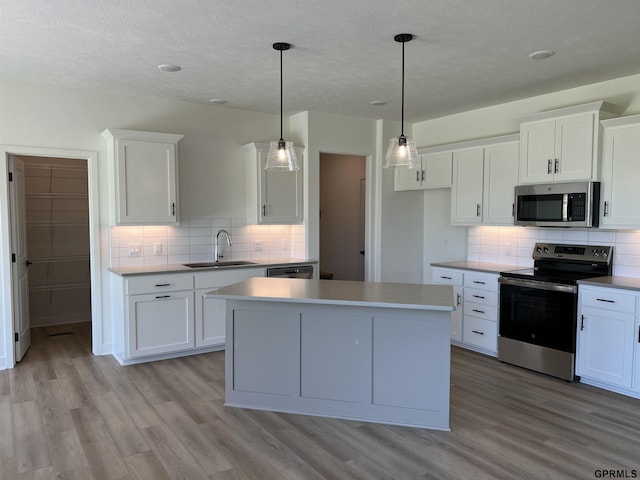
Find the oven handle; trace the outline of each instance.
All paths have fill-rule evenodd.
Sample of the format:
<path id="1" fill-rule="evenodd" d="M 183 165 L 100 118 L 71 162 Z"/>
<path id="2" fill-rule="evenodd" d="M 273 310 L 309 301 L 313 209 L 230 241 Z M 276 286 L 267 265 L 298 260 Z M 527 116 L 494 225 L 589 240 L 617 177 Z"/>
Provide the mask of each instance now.
<path id="1" fill-rule="evenodd" d="M 499 277 L 499 283 L 507 285 L 532 288 L 542 290 L 554 291 L 574 294 L 577 293 L 577 285 L 572 285 L 560 284 L 556 283 L 522 279 L 505 277 Z"/>

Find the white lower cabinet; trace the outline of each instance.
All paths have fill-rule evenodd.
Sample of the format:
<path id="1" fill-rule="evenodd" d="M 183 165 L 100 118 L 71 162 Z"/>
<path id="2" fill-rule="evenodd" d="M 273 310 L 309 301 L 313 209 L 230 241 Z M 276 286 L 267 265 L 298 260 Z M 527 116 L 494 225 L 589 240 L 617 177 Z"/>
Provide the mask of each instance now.
<path id="1" fill-rule="evenodd" d="M 225 342 L 225 301 L 220 299 L 206 298 L 206 293 L 216 289 L 236 283 L 253 277 L 266 275 L 264 268 L 245 268 L 233 270 L 201 272 L 195 275 L 195 296 L 196 300 L 195 323 L 195 347 L 223 346 Z"/>
<path id="2" fill-rule="evenodd" d="M 165 354 L 189 349 L 194 347 L 193 309 L 194 305 L 193 286 L 193 274 L 165 274 L 161 275 L 137 276 L 124 280 L 124 291 L 127 297 L 125 315 L 125 341 L 124 350 L 126 358 L 132 359 L 145 356 Z"/>
<path id="3" fill-rule="evenodd" d="M 640 356 L 637 307 L 640 295 L 627 290 L 586 286 L 580 285 L 579 290 L 579 315 L 577 325 L 577 343 L 576 374 L 580 376 L 582 381 L 623 393 L 629 393 L 635 390 L 636 394 L 640 393 L 638 378 L 640 374 Z"/>
<path id="4" fill-rule="evenodd" d="M 451 337 L 452 343 L 485 353 L 493 355 L 497 354 L 498 317 L 499 295 L 498 281 L 499 275 L 468 270 L 433 267 L 432 283 L 453 285 L 457 309 L 452 313 L 451 328 Z"/>
<path id="5" fill-rule="evenodd" d="M 194 348 L 193 302 L 193 290 L 185 291 L 131 295 L 128 299 L 128 357 L 133 358 L 142 356 L 164 354 Z"/>
<path id="6" fill-rule="evenodd" d="M 225 344 L 225 300 L 205 298 L 208 292 L 252 277 L 265 275 L 265 267 L 256 267 L 188 273 L 175 273 L 125 276 L 113 275 L 112 280 L 113 293 L 121 291 L 122 296 L 114 295 L 114 355 L 121 364 L 134 363 L 222 349 Z"/>

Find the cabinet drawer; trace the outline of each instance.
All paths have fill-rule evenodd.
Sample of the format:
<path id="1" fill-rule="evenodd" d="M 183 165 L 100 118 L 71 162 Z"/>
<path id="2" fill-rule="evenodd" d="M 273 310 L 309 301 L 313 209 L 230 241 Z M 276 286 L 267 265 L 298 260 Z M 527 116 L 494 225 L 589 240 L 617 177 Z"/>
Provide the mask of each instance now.
<path id="1" fill-rule="evenodd" d="M 435 267 L 432 271 L 432 281 L 437 284 L 459 285 L 463 285 L 463 272 L 461 271 L 439 268 Z"/>
<path id="2" fill-rule="evenodd" d="M 498 292 L 484 290 L 472 288 L 465 288 L 464 294 L 466 300 L 477 304 L 488 305 L 494 307 L 498 305 Z"/>
<path id="3" fill-rule="evenodd" d="M 475 273 L 465 273 L 464 278 L 464 287 L 471 287 L 477 289 L 496 291 L 496 293 L 499 289 L 498 284 L 498 275 Z"/>
<path id="4" fill-rule="evenodd" d="M 581 306 L 591 307 L 627 313 L 634 313 L 636 305 L 636 295 L 624 293 L 614 289 L 591 289 L 580 286 L 580 302 Z"/>
<path id="5" fill-rule="evenodd" d="M 125 279 L 125 293 L 129 295 L 160 292 L 186 290 L 193 290 L 193 274 L 165 274 L 163 275 L 143 275 Z"/>
<path id="6" fill-rule="evenodd" d="M 265 277 L 265 268 L 240 268 L 238 269 L 234 269 L 207 271 L 201 272 L 195 274 L 195 289 L 210 288 L 214 288 L 226 286 L 254 277 Z"/>
<path id="7" fill-rule="evenodd" d="M 494 322 L 497 322 L 498 314 L 498 310 L 497 306 L 493 306 L 489 305 L 476 303 L 466 300 L 466 293 L 465 291 L 464 313 L 465 317 L 470 316 L 480 318 Z"/>
<path id="8" fill-rule="evenodd" d="M 493 351 L 497 351 L 497 323 L 492 321 L 465 315 L 464 319 L 463 336 L 463 343 L 476 346 L 482 348 Z"/>

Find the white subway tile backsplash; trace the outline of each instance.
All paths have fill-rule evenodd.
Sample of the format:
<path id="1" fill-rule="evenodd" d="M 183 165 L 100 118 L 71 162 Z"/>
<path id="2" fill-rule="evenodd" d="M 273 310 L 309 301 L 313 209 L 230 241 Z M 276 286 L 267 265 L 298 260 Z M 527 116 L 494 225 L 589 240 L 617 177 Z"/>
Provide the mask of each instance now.
<path id="1" fill-rule="evenodd" d="M 214 238 L 219 229 L 226 229 L 231 235 L 234 244 L 230 247 L 223 243 L 223 251 L 226 259 L 250 259 L 259 260 L 280 259 L 284 257 L 305 259 L 306 247 L 305 225 L 248 225 L 244 219 L 183 218 L 179 226 L 117 227 L 111 227 L 111 266 L 134 266 L 213 261 Z M 129 256 L 129 243 L 141 243 L 142 249 L 142 256 Z M 154 243 L 162 243 L 162 255 L 154 255 Z M 262 242 L 262 250 L 255 250 L 256 239 Z"/>
<path id="2" fill-rule="evenodd" d="M 526 227 L 469 227 L 468 232 L 467 260 L 473 261 L 491 262 L 501 264 L 516 265 L 522 268 L 533 267 L 532 253 L 536 242 L 573 243 L 599 245 L 610 245 L 614 247 L 613 271 L 614 275 L 640 277 L 640 231 L 630 231 L 561 229 Z"/>

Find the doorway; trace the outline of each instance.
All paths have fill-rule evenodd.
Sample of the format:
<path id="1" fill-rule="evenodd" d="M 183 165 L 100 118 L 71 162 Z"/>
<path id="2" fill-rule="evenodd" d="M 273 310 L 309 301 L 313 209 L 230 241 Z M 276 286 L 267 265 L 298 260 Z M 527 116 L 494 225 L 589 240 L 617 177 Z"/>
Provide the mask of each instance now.
<path id="1" fill-rule="evenodd" d="M 366 170 L 366 157 L 362 156 L 320 153 L 320 278 L 342 280 L 364 280 L 365 250 Z"/>
<path id="2" fill-rule="evenodd" d="M 72 334 L 71 324 L 91 322 L 91 294 L 88 187 L 88 162 L 78 159 L 26 156 L 12 155 L 9 164 L 21 164 L 24 178 L 23 197 L 17 202 L 24 204 L 25 241 L 28 258 L 28 320 L 31 328 L 40 328 L 40 334 L 34 338 L 45 339 L 50 335 Z M 17 352 L 16 361 L 20 360 L 23 352 Z M 17 219 L 11 219 L 13 228 Z"/>

